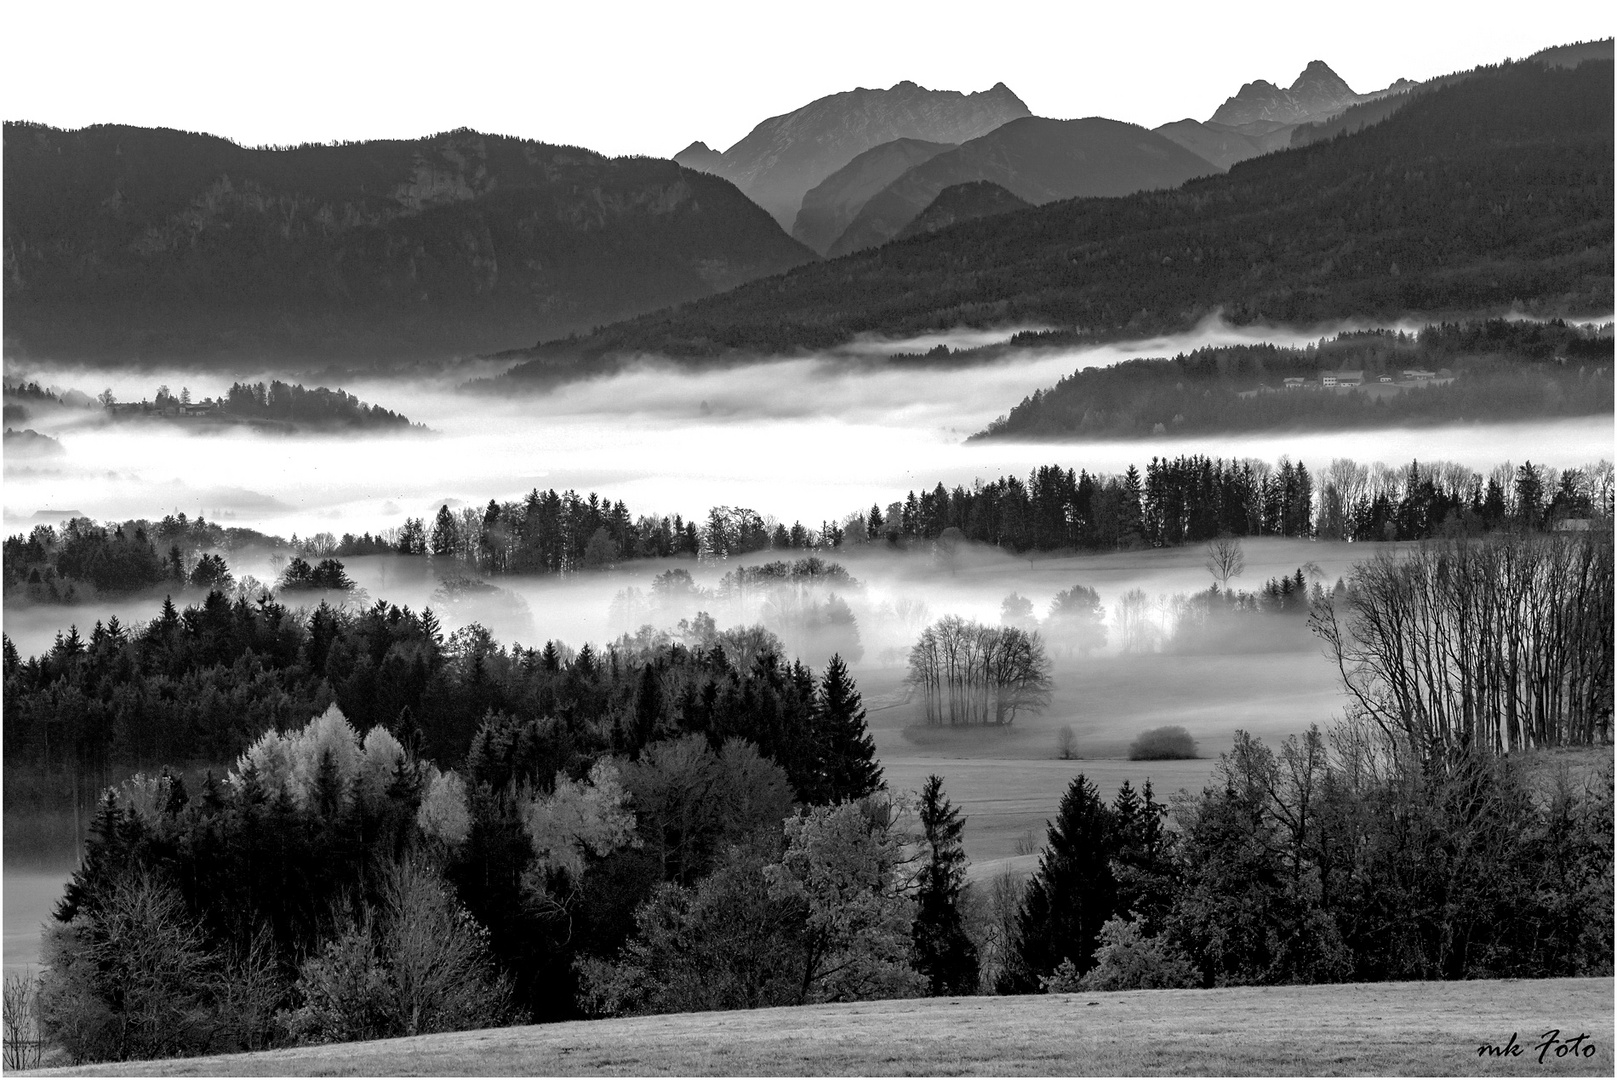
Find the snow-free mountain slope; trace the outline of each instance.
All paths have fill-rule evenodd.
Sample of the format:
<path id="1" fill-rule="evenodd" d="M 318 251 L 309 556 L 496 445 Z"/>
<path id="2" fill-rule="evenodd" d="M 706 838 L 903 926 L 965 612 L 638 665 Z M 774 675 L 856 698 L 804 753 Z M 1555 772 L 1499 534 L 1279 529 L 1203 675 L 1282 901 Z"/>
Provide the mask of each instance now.
<path id="1" fill-rule="evenodd" d="M 823 97 L 791 112 L 766 119 L 714 161 L 699 151 L 675 160 L 726 177 L 788 229 L 792 228 L 805 193 L 865 151 L 898 138 L 959 144 L 987 133 L 1010 120 L 1030 115 L 1026 105 L 1002 83 L 975 93 L 928 89 L 906 80 L 887 89 L 860 88 Z"/>
<path id="2" fill-rule="evenodd" d="M 869 201 L 827 253 L 834 257 L 878 245 L 896 236 L 948 186 L 987 179 L 1034 205 L 1077 196 L 1115 196 L 1178 185 L 1189 178 L 1219 171 L 1212 163 L 1171 141 L 1138 126 L 1101 118 L 1063 121 L 1028 116 L 912 168 Z"/>
<path id="3" fill-rule="evenodd" d="M 419 358 L 485 351 L 592 326 L 716 292 L 815 258 L 731 185 L 664 159 L 604 157 L 591 151 L 460 131 L 422 138 L 255 151 L 205 134 L 105 125 L 70 132 L 22 122 L 4 127 L 5 333 L 7 352 L 67 359 L 148 357 L 204 363 L 249 359 Z"/>
<path id="4" fill-rule="evenodd" d="M 796 239 L 823 255 L 854 219 L 866 202 L 911 168 L 947 151 L 955 149 L 956 144 L 931 142 L 914 139 L 897 139 L 865 151 L 805 194 L 792 231 Z"/>
<path id="5" fill-rule="evenodd" d="M 1018 197 L 1004 188 L 989 181 L 974 181 L 946 187 L 932 203 L 907 225 L 895 239 L 902 239 L 932 233 L 959 223 L 1030 208 L 1032 204 Z"/>

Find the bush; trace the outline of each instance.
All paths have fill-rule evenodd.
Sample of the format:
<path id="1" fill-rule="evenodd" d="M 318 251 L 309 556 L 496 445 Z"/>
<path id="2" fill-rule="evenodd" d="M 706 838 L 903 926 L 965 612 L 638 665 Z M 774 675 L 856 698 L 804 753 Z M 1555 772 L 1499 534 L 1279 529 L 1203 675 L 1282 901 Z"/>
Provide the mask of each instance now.
<path id="1" fill-rule="evenodd" d="M 1128 754 L 1129 760 L 1161 760 L 1194 759 L 1198 757 L 1196 742 L 1183 726 L 1174 725 L 1152 729 L 1141 733 L 1130 745 Z"/>
<path id="2" fill-rule="evenodd" d="M 216 964 L 205 948 L 201 927 L 187 914 L 183 899 L 171 883 L 141 871 L 122 877 L 96 912 L 81 911 L 72 920 L 47 930 L 43 959 L 47 968 L 39 988 L 39 1021 L 45 1038 L 64 1049 L 72 1062 L 161 1058 L 202 1052 L 211 1046 L 219 1018 L 210 1000 Z"/>
<path id="3" fill-rule="evenodd" d="M 1116 991 L 1144 989 L 1192 988 L 1200 985 L 1199 974 L 1188 958 L 1161 936 L 1152 937 L 1141 935 L 1139 920 L 1113 919 L 1105 922 L 1100 935 L 1100 945 L 1095 954 L 1095 965 L 1082 979 L 1077 988 L 1089 991 Z"/>
<path id="4" fill-rule="evenodd" d="M 348 919 L 335 937 L 300 966 L 298 987 L 303 1005 L 283 1018 L 287 1030 L 302 1043 L 323 1043 L 403 1036 L 498 1026 L 518 1019 L 507 980 L 496 973 L 484 931 L 455 900 L 449 889 L 433 871 L 417 862 L 406 862 L 389 871 L 379 917 L 373 918 L 367 909 Z"/>
<path id="5" fill-rule="evenodd" d="M 24 1070 L 38 1067 L 42 1059 L 42 1049 L 38 1026 L 38 976 L 31 970 L 5 973 L 3 995 L 3 1056 L 0 1061 L 6 1071 Z"/>

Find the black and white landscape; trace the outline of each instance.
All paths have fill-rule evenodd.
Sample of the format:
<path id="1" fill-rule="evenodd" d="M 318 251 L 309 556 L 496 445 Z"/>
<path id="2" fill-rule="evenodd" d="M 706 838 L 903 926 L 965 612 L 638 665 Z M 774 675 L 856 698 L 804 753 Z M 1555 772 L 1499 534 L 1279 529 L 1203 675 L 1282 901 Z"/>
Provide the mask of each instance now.
<path id="1" fill-rule="evenodd" d="M 605 26 L 637 60 L 606 76 L 536 23 L 534 120 L 510 121 L 510 69 L 479 90 L 412 77 L 427 123 L 321 76 L 271 104 L 226 80 L 218 93 L 270 127 L 192 131 L 204 90 L 12 91 L 4 131 L 4 1065 L 230 1073 L 1425 1073 L 1613 1071 L 1613 46 L 1603 23 L 1572 7 L 1423 56 L 1309 15 L 1293 30 L 1203 26 L 1206 56 L 1140 16 L 991 30 L 940 86 L 935 25 L 904 46 L 852 25 L 736 26 L 721 59 L 708 23 Z M 839 80 L 849 57 L 914 63 L 880 87 Z M 1055 26 L 1088 70 L 1056 78 Z M 1178 64 L 1146 64 L 1154 34 Z"/>

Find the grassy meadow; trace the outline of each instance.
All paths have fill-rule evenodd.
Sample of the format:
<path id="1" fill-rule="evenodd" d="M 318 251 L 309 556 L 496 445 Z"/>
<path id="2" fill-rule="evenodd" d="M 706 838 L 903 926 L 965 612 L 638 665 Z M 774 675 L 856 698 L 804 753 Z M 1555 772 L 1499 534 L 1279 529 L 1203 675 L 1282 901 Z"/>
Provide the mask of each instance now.
<path id="1" fill-rule="evenodd" d="M 1613 1072 L 1613 980 L 1603 979 L 1398 983 L 885 1001 L 720 1013 L 681 1014 L 500 1029 L 216 1057 L 105 1065 L 51 1074 L 136 1076 L 375 1075 L 1448 1075 L 1610 1076 Z M 1586 1032 L 1593 1054 L 1538 1058 L 1543 1033 L 1553 1028 L 1568 1040 Z M 1508 1045 L 1514 1032 L 1521 1055 L 1479 1058 L 1480 1044 Z"/>

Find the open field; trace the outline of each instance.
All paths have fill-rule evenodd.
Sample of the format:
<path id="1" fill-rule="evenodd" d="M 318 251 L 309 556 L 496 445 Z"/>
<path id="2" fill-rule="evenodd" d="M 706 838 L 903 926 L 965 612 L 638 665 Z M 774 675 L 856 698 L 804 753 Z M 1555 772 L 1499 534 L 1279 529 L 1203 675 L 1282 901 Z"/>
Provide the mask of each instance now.
<path id="1" fill-rule="evenodd" d="M 238 1055 L 48 1071 L 64 1075 L 985 1075 L 1613 1075 L 1613 980 L 1607 979 L 1407 983 L 888 1001 L 723 1013 L 685 1014 L 514 1028 Z M 1593 1054 L 1539 1059 L 1538 1042 L 1553 1028 L 1569 1040 L 1584 1032 Z M 1480 1044 L 1508 1045 L 1514 1032 L 1520 1056 L 1479 1059 Z"/>

